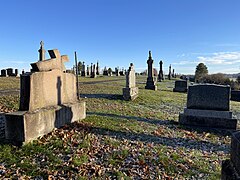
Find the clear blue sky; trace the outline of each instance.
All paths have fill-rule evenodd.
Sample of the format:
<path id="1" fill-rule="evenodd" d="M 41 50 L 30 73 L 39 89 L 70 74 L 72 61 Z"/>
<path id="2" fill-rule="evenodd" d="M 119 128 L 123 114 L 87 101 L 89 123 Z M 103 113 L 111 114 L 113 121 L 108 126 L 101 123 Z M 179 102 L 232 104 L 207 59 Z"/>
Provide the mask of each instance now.
<path id="1" fill-rule="evenodd" d="M 137 71 L 143 71 L 147 66 L 146 62 L 148 55 L 148 51 L 151 50 L 154 61 L 154 66 L 159 68 L 159 61 L 163 59 L 164 65 L 164 70 L 166 74 L 170 63 L 177 73 L 194 73 L 196 65 L 200 62 L 204 62 L 208 67 L 210 73 L 222 72 L 227 73 L 235 73 L 240 72 L 240 0 L 83 0 L 41 0 L 37 1 L 33 0 L 6 0 L 0 2 L 0 69 L 10 67 L 29 70 L 30 66 L 29 64 L 38 60 L 39 41 L 44 40 L 46 50 L 56 48 L 60 50 L 61 54 L 67 54 L 71 61 L 65 65 L 71 68 L 74 62 L 74 51 L 77 51 L 79 60 L 84 61 L 88 64 L 99 61 L 102 68 L 106 66 L 114 68 L 117 66 L 127 68 L 132 61 Z"/>

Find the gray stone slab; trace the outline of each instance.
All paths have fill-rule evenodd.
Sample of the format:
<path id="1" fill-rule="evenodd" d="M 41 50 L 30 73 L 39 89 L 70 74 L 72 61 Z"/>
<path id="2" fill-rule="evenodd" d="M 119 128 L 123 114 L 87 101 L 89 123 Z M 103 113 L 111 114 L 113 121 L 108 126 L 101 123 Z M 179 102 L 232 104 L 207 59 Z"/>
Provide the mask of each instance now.
<path id="1" fill-rule="evenodd" d="M 229 111 L 230 107 L 230 87 L 228 86 L 217 85 L 211 84 L 199 84 L 197 85 L 189 86 L 188 91 L 187 104 L 187 108 L 192 109 L 215 110 L 228 111 Z"/>
<path id="2" fill-rule="evenodd" d="M 187 82 L 188 81 L 182 80 L 179 80 L 175 81 L 175 86 L 173 90 L 175 92 L 187 92 L 188 87 Z"/>
<path id="3" fill-rule="evenodd" d="M 191 109 L 184 108 L 184 115 L 191 116 L 197 116 L 208 117 L 223 118 L 230 119 L 234 116 L 232 116 L 232 112 L 230 111 L 223 111 L 207 110 Z"/>
<path id="4" fill-rule="evenodd" d="M 189 116 L 182 113 L 180 113 L 179 116 L 179 124 L 184 125 L 197 126 L 210 127 L 215 128 L 232 129 L 236 130 L 237 126 L 237 119 L 218 118 L 212 117 L 194 116 Z"/>

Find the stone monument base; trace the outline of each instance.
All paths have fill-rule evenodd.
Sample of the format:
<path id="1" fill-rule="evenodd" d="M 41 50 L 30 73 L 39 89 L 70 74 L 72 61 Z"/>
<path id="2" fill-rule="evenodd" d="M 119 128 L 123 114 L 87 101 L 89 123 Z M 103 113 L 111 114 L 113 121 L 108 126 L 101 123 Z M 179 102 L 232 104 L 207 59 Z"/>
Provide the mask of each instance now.
<path id="1" fill-rule="evenodd" d="M 155 85 L 147 85 L 146 84 L 145 89 L 154 90 L 156 91 L 157 90 L 157 86 Z"/>
<path id="2" fill-rule="evenodd" d="M 187 88 L 181 87 L 175 87 L 174 89 L 173 87 L 173 92 L 187 92 Z"/>
<path id="3" fill-rule="evenodd" d="M 229 159 L 222 162 L 221 178 L 221 180 L 240 180 L 240 174 L 238 174 L 236 168 L 234 167 L 232 162 Z"/>
<path id="4" fill-rule="evenodd" d="M 185 125 L 196 126 L 200 126 L 217 128 L 230 129 L 237 129 L 237 119 L 232 118 L 232 112 L 228 111 L 221 111 L 207 110 L 189 109 L 185 108 L 184 111 L 184 113 L 180 113 L 179 116 L 179 124 Z"/>
<path id="5" fill-rule="evenodd" d="M 6 139 L 15 142 L 26 143 L 31 141 L 50 132 L 55 128 L 58 128 L 63 126 L 66 124 L 86 118 L 86 107 L 85 102 L 74 102 L 76 103 L 71 103 L 48 107 L 49 108 L 42 108 L 32 112 L 26 111 L 19 111 L 11 113 L 6 114 L 6 126 L 5 133 Z"/>
<path id="6" fill-rule="evenodd" d="M 123 88 L 123 96 L 124 100 L 133 100 L 137 98 L 138 94 L 138 87 L 133 87 L 135 88 Z"/>

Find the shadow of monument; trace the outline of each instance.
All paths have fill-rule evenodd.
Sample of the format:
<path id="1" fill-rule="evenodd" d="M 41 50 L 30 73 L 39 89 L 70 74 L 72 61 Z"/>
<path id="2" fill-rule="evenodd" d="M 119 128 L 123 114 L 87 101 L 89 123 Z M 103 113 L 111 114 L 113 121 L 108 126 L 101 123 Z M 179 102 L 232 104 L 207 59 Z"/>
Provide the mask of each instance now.
<path id="1" fill-rule="evenodd" d="M 57 79 L 57 86 L 56 84 L 57 92 L 57 102 L 59 109 L 58 108 L 55 112 L 55 119 L 54 126 L 55 128 L 59 128 L 65 125 L 66 124 L 70 124 L 72 122 L 73 114 L 73 113 L 70 107 L 66 106 L 62 104 L 62 96 L 61 98 L 62 90 L 61 91 L 62 82 L 61 77 L 58 76 Z"/>
<path id="2" fill-rule="evenodd" d="M 111 100 L 123 100 L 123 96 L 119 94 L 81 94 L 80 97 L 83 98 L 101 98 Z"/>

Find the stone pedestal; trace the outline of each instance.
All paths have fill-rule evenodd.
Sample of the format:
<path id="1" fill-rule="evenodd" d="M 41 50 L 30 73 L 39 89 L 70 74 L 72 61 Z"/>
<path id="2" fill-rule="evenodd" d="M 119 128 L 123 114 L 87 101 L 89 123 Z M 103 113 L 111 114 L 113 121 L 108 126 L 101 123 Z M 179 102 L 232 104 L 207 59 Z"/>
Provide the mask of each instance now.
<path id="1" fill-rule="evenodd" d="M 221 179 L 224 180 L 240 180 L 240 132 L 237 132 L 232 135 L 231 146 L 231 151 L 230 160 L 226 160 L 222 162 L 222 171 Z"/>
<path id="2" fill-rule="evenodd" d="M 187 85 L 187 81 L 182 80 L 178 80 L 176 81 L 175 82 L 175 86 L 173 90 L 173 92 L 187 92 L 187 87 L 188 89 Z"/>
<path id="3" fill-rule="evenodd" d="M 147 78 L 147 82 L 145 88 L 145 89 L 154 90 L 156 91 L 157 90 L 157 86 L 155 85 L 154 78 L 153 77 L 149 77 Z"/>
<path id="4" fill-rule="evenodd" d="M 25 143 L 33 140 L 40 136 L 51 132 L 54 128 L 58 128 L 72 122 L 82 119 L 86 117 L 85 102 L 80 102 L 77 96 L 76 77 L 74 74 L 65 72 L 64 62 L 68 61 L 67 55 L 61 56 L 59 51 L 57 49 L 48 51 L 50 55 L 51 59 L 39 61 L 31 64 L 32 68 L 30 73 L 21 74 L 20 91 L 20 104 L 19 111 L 6 114 L 6 130 L 5 128 L 6 139 L 14 142 Z"/>
<path id="5" fill-rule="evenodd" d="M 133 100 L 137 98 L 138 96 L 138 87 L 133 87 L 135 88 L 123 88 L 123 96 L 124 100 Z"/>
<path id="6" fill-rule="evenodd" d="M 57 106 L 53 106 L 46 108 L 42 108 L 38 110 L 32 112 L 26 111 L 19 111 L 11 113 L 6 114 L 7 121 L 6 122 L 6 129 L 5 131 L 6 139 L 11 141 L 18 142 L 26 143 L 38 138 L 39 137 L 51 132 L 54 128 L 58 128 L 63 126 L 66 124 L 86 118 L 86 111 L 85 102 L 77 102 L 70 104 L 64 104 Z"/>
<path id="7" fill-rule="evenodd" d="M 200 85 L 189 86 L 187 101 L 187 108 L 184 109 L 184 113 L 179 113 L 179 124 L 186 125 L 201 126 L 218 128 L 231 129 L 237 129 L 237 119 L 232 117 L 232 113 L 233 112 L 229 111 L 230 107 L 229 101 L 230 87 L 226 86 L 207 84 L 202 84 Z"/>

